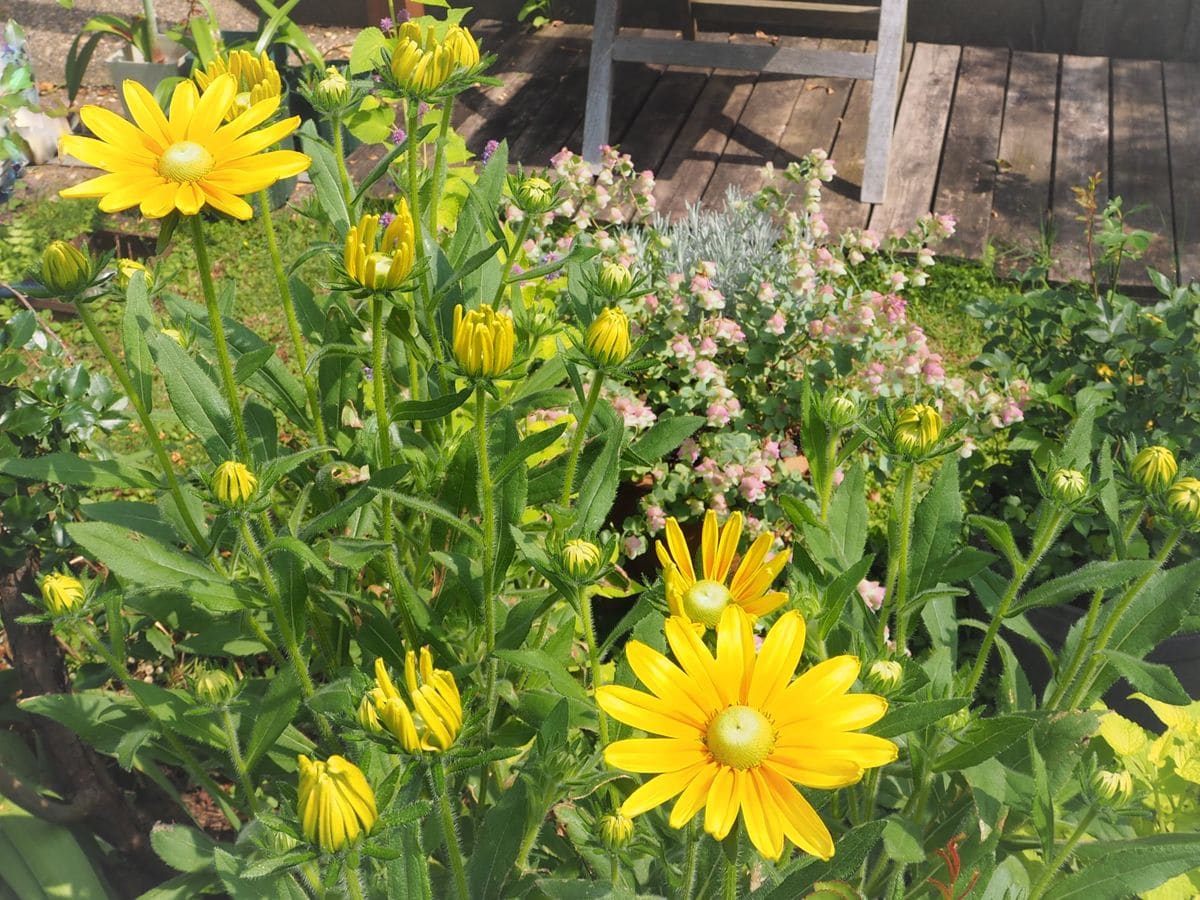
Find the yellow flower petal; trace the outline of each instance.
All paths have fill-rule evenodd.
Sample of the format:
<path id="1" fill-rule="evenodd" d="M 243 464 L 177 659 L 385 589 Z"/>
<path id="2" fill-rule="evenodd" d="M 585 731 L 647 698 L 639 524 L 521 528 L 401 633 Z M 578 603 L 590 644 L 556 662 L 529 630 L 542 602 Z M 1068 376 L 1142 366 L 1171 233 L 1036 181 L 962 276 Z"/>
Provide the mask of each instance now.
<path id="1" fill-rule="evenodd" d="M 736 821 L 739 804 L 738 785 L 741 773 L 727 766 L 720 766 L 708 794 L 705 810 L 704 830 L 719 841 L 726 837 Z"/>
<path id="2" fill-rule="evenodd" d="M 732 691 L 735 703 L 744 700 L 755 665 L 755 643 L 750 618 L 737 606 L 731 605 L 724 608 L 720 625 L 717 630 L 717 647 L 716 664 L 717 678 Z"/>
<path id="3" fill-rule="evenodd" d="M 776 723 L 781 727 L 804 716 L 811 706 L 818 706 L 839 694 L 844 694 L 857 678 L 861 664 L 857 658 L 850 656 L 839 656 L 819 663 L 791 683 L 782 693 L 772 707 Z"/>
<path id="4" fill-rule="evenodd" d="M 774 801 L 772 792 L 765 780 L 765 776 L 756 768 L 747 772 L 741 783 L 742 798 L 741 807 L 746 823 L 748 836 L 757 850 L 767 859 L 776 860 L 782 855 L 784 843 L 783 815 Z"/>
<path id="5" fill-rule="evenodd" d="M 743 528 L 743 514 L 738 510 L 730 516 L 722 530 L 711 576 L 712 579 L 723 583 L 728 574 L 739 544 Z"/>
<path id="6" fill-rule="evenodd" d="M 694 724 L 681 715 L 676 708 L 652 695 L 620 685 L 605 685 L 597 689 L 596 698 L 601 708 L 619 721 L 650 733 L 684 739 L 696 736 L 697 730 Z"/>
<path id="7" fill-rule="evenodd" d="M 630 772 L 647 773 L 659 773 L 673 771 L 707 761 L 707 751 L 702 741 L 697 738 L 684 739 L 670 738 L 654 738 L 650 739 L 626 739 L 609 744 L 604 751 L 606 763 Z"/>
<path id="8" fill-rule="evenodd" d="M 182 139 L 182 135 L 178 138 L 173 136 L 166 118 L 148 90 L 140 84 L 131 80 L 125 80 L 122 86 L 124 100 L 138 128 L 159 144 L 164 149 L 176 141 Z"/>
<path id="9" fill-rule="evenodd" d="M 780 695 L 793 675 L 801 657 L 805 642 L 806 631 L 804 619 L 796 610 L 783 615 L 772 627 L 767 635 L 759 652 L 747 696 L 748 705 L 761 708 L 768 708 L 776 697 Z"/>
<path id="10" fill-rule="evenodd" d="M 656 695 L 680 706 L 680 711 L 693 721 L 698 729 L 719 709 L 719 701 L 711 693 L 706 693 L 681 669 L 661 654 L 639 641 L 633 640 L 626 645 L 627 658 L 636 676 Z"/>
<path id="11" fill-rule="evenodd" d="M 823 859 L 830 859 L 834 853 L 834 843 L 828 829 L 807 800 L 785 779 L 765 767 L 762 772 L 764 782 L 772 794 L 774 800 L 783 817 L 783 824 L 787 837 L 804 851 Z"/>
<path id="12" fill-rule="evenodd" d="M 670 827 L 678 829 L 690 822 L 705 805 L 719 766 L 710 763 L 702 768 L 679 796 L 671 812 L 669 821 Z"/>
<path id="13" fill-rule="evenodd" d="M 630 818 L 655 808 L 681 792 L 708 764 L 700 763 L 674 772 L 662 774 L 651 779 L 632 793 L 623 803 L 619 810 L 621 814 Z"/>
<path id="14" fill-rule="evenodd" d="M 776 747 L 764 764 L 789 780 L 806 787 L 829 790 L 854 784 L 861 780 L 864 772 L 863 767 L 853 760 L 824 758 L 815 765 L 812 753 L 808 749 L 785 748 Z"/>
<path id="15" fill-rule="evenodd" d="M 673 654 L 685 672 L 700 685 L 701 689 L 718 699 L 721 705 L 727 705 L 734 702 L 733 698 L 737 686 L 724 684 L 720 680 L 715 661 L 707 648 L 696 633 L 684 619 L 672 616 L 665 624 L 665 633 Z"/>
<path id="16" fill-rule="evenodd" d="M 677 521 L 674 517 L 669 517 L 666 523 L 666 537 L 671 556 L 685 583 L 689 585 L 695 582 L 696 578 L 688 546 Z"/>

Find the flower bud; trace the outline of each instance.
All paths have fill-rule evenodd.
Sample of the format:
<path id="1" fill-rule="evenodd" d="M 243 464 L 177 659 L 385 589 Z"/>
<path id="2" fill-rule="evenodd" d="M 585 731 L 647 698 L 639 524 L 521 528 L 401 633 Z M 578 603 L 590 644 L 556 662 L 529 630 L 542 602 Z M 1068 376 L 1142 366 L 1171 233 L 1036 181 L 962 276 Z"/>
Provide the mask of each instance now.
<path id="1" fill-rule="evenodd" d="M 1178 480 L 1170 488 L 1167 494 L 1167 508 L 1180 525 L 1193 526 L 1200 524 L 1200 479 L 1193 477 L 1186 477 Z"/>
<path id="2" fill-rule="evenodd" d="M 365 776 L 357 766 L 339 755 L 330 756 L 327 761 L 313 760 L 301 754 L 298 758 L 299 775 L 297 809 L 302 831 L 309 842 L 330 853 L 335 852 L 357 839 L 359 835 L 370 831 L 378 817 L 374 794 Z"/>
<path id="3" fill-rule="evenodd" d="M 572 577 L 582 580 L 592 578 L 600 568 L 601 560 L 600 549 L 592 542 L 581 539 L 573 539 L 566 542 L 562 552 L 562 557 L 565 568 Z"/>
<path id="4" fill-rule="evenodd" d="M 215 707 L 223 704 L 231 698 L 236 691 L 237 685 L 233 678 L 226 672 L 220 669 L 203 670 L 195 676 L 193 683 L 193 691 L 198 700 L 206 705 Z"/>
<path id="5" fill-rule="evenodd" d="M 869 667 L 866 681 L 868 688 L 885 695 L 895 690 L 903 682 L 904 672 L 902 664 L 893 660 L 878 660 Z"/>
<path id="6" fill-rule="evenodd" d="M 382 658 L 375 661 L 376 686 L 372 693 L 380 723 L 385 731 L 390 732 L 408 753 L 443 752 L 452 747 L 462 727 L 463 721 L 461 698 L 453 675 L 448 671 L 434 668 L 429 647 L 422 647 L 419 656 L 412 650 L 406 652 L 402 693 L 392 679 Z"/>
<path id="7" fill-rule="evenodd" d="M 349 83 L 345 76 L 333 65 L 326 68 L 326 77 L 319 82 L 316 89 L 317 98 L 327 104 L 335 106 L 346 102 L 349 97 L 350 89 Z"/>
<path id="8" fill-rule="evenodd" d="M 936 445 L 941 434 L 943 425 L 941 414 L 936 408 L 927 404 L 917 404 L 901 410 L 896 417 L 891 436 L 898 449 L 909 456 L 922 456 L 930 452 Z"/>
<path id="9" fill-rule="evenodd" d="M 627 845 L 632 837 L 634 829 L 634 821 L 618 812 L 600 818 L 599 827 L 601 842 L 608 850 L 616 850 Z"/>
<path id="10" fill-rule="evenodd" d="M 949 716 L 944 720 L 947 730 L 953 732 L 957 732 L 964 728 L 970 723 L 971 717 L 971 713 L 969 708 L 962 708 Z"/>
<path id="11" fill-rule="evenodd" d="M 1166 490 L 1174 480 L 1178 471 L 1178 465 L 1174 454 L 1166 447 L 1159 445 L 1145 447 L 1135 456 L 1130 467 L 1130 474 L 1136 484 L 1149 494 L 1157 494 Z"/>
<path id="12" fill-rule="evenodd" d="M 626 359 L 631 351 L 630 327 L 628 317 L 619 307 L 608 307 L 602 311 L 590 325 L 585 336 L 585 345 L 588 353 L 595 362 L 602 366 L 611 366 L 618 365 Z"/>
<path id="13" fill-rule="evenodd" d="M 42 256 L 41 279 L 44 286 L 63 296 L 72 296 L 82 292 L 92 283 L 92 267 L 89 257 L 73 245 L 65 241 L 57 240 L 50 243 L 45 249 Z"/>
<path id="14" fill-rule="evenodd" d="M 471 377 L 496 378 L 506 373 L 512 364 L 515 341 L 514 325 L 511 315 L 505 311 L 495 311 L 489 304 L 482 304 L 478 310 L 464 312 L 461 304 L 455 307 L 453 322 L 453 351 L 456 359 L 465 374 Z"/>
<path id="15" fill-rule="evenodd" d="M 41 594 L 47 611 L 55 615 L 62 615 L 72 611 L 82 605 L 85 595 L 84 588 L 80 581 L 70 575 L 58 573 L 50 573 L 43 577 L 41 584 Z"/>
<path id="16" fill-rule="evenodd" d="M 257 477 L 243 463 L 235 461 L 226 461 L 217 468 L 213 480 L 213 489 L 218 501 L 227 506 L 240 506 L 249 500 L 257 488 L 258 482 Z"/>
<path id="17" fill-rule="evenodd" d="M 633 284 L 633 276 L 629 269 L 622 264 L 611 261 L 607 261 L 602 264 L 597 281 L 597 285 L 602 293 L 611 298 L 617 298 L 622 297 L 629 293 Z"/>
<path id="18" fill-rule="evenodd" d="M 823 416 L 828 427 L 834 431 L 840 431 L 846 429 L 858 419 L 859 413 L 858 405 L 851 399 L 845 396 L 836 394 L 827 394 L 824 399 L 823 408 Z"/>
<path id="19" fill-rule="evenodd" d="M 379 718 L 378 711 L 379 704 L 385 699 L 379 688 L 372 688 L 364 695 L 358 707 L 357 714 L 358 721 L 366 732 L 383 735 L 385 730 Z"/>
<path id="20" fill-rule="evenodd" d="M 1091 778 L 1091 786 L 1098 800 L 1108 805 L 1117 806 L 1123 805 L 1131 799 L 1133 792 L 1133 783 L 1131 774 L 1126 770 L 1115 772 L 1107 770 L 1097 770 Z"/>
<path id="21" fill-rule="evenodd" d="M 120 258 L 115 261 L 117 285 L 123 290 L 127 290 L 135 273 L 142 272 L 145 278 L 147 289 L 153 286 L 153 277 L 144 264 L 137 260 L 129 258 Z"/>
<path id="22" fill-rule="evenodd" d="M 546 179 L 539 177 L 515 178 L 514 202 L 524 212 L 531 215 L 540 215 L 554 208 L 558 203 L 557 189 Z"/>
<path id="23" fill-rule="evenodd" d="M 1068 505 L 1079 501 L 1086 495 L 1088 488 L 1088 481 L 1086 476 L 1079 470 L 1067 468 L 1059 468 L 1050 474 L 1049 487 L 1051 498 L 1061 504 Z"/>

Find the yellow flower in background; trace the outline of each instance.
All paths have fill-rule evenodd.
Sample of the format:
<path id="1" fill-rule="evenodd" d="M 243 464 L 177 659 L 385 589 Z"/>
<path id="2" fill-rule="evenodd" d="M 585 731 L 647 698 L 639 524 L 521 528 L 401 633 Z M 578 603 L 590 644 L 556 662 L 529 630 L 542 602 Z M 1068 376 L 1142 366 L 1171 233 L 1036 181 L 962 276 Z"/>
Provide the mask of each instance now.
<path id="1" fill-rule="evenodd" d="M 357 716 L 360 724 L 364 730 L 374 734 L 384 734 L 385 730 L 378 714 L 378 707 L 386 699 L 379 688 L 372 688 L 365 693 L 358 707 Z"/>
<path id="2" fill-rule="evenodd" d="M 1096 373 L 1103 381 L 1111 381 L 1116 373 L 1107 363 L 1101 363 L 1095 366 Z"/>
<path id="3" fill-rule="evenodd" d="M 805 641 L 805 623 L 797 611 L 788 612 L 774 624 L 757 653 L 750 618 L 734 605 L 724 610 L 718 626 L 715 658 L 687 622 L 675 616 L 666 622 L 666 635 L 676 663 L 639 641 L 630 641 L 625 652 L 632 669 L 652 693 L 618 685 L 600 686 L 596 693 L 600 708 L 619 721 L 660 737 L 620 740 L 604 749 L 608 764 L 633 772 L 658 774 L 628 796 L 619 813 L 632 818 L 678 796 L 668 819 L 672 828 L 682 828 L 703 808 L 705 830 L 719 841 L 728 835 L 741 813 L 752 843 L 765 858 L 778 859 L 783 853 L 785 838 L 810 854 L 826 859 L 834 854 L 834 841 L 818 814 L 793 785 L 830 790 L 859 782 L 865 769 L 885 765 L 897 757 L 897 746 L 883 738 L 855 732 L 881 719 L 888 703 L 874 694 L 846 694 L 861 669 L 858 659 L 843 655 L 820 663 L 793 680 Z"/>
<path id="4" fill-rule="evenodd" d="M 79 580 L 70 575 L 59 573 L 50 573 L 43 577 L 40 585 L 42 597 L 47 611 L 55 615 L 62 615 L 72 611 L 82 605 L 85 595 L 84 587 Z"/>
<path id="5" fill-rule="evenodd" d="M 129 258 L 118 258 L 114 263 L 117 275 L 117 282 L 120 288 L 127 289 L 135 273 L 139 272 L 143 273 L 147 288 L 153 287 L 153 277 L 144 264 L 137 260 Z"/>
<path id="6" fill-rule="evenodd" d="M 466 375 L 473 377 L 498 377 L 504 374 L 512 365 L 515 342 L 515 333 L 512 317 L 507 311 L 495 311 L 490 304 L 482 304 L 478 310 L 471 310 L 465 313 L 460 303 L 455 307 L 453 322 L 453 350 L 456 360 Z"/>
<path id="7" fill-rule="evenodd" d="M 418 665 L 417 654 L 410 650 L 406 653 L 404 682 L 407 695 L 407 702 L 390 677 L 382 658 L 375 661 L 376 687 L 373 696 L 378 717 L 384 728 L 395 737 L 406 751 L 413 753 L 424 751 L 437 752 L 448 750 L 457 738 L 463 721 L 460 695 L 453 677 L 448 671 L 434 668 L 428 646 L 421 648 Z"/>
<path id="8" fill-rule="evenodd" d="M 739 512 L 732 513 L 723 528 L 718 529 L 715 511 L 709 510 L 704 519 L 701 543 L 701 569 L 698 576 L 693 564 L 691 552 L 675 517 L 668 518 L 666 524 L 666 546 L 656 540 L 656 551 L 663 569 L 666 598 L 672 615 L 709 627 L 716 627 L 728 605 L 734 604 L 753 616 L 761 616 L 778 608 L 788 598 L 785 592 L 768 590 L 790 558 L 790 550 L 784 550 L 768 561 L 766 556 L 775 539 L 770 531 L 759 535 L 740 562 L 730 582 L 726 584 L 737 550 L 743 527 L 743 515 Z"/>
<path id="9" fill-rule="evenodd" d="M 896 418 L 891 437 L 899 450 L 913 456 L 924 455 L 933 449 L 940 437 L 943 425 L 941 414 L 935 407 L 927 404 L 917 404 L 900 410 Z"/>
<path id="10" fill-rule="evenodd" d="M 241 505 L 250 499 L 257 488 L 258 480 L 248 467 L 237 461 L 226 461 L 219 465 L 213 477 L 213 490 L 218 500 L 223 504 L 231 506 Z"/>
<path id="11" fill-rule="evenodd" d="M 79 115 L 97 138 L 68 135 L 60 140 L 60 152 L 104 170 L 108 173 L 60 191 L 65 198 L 99 198 L 101 212 L 118 212 L 138 205 L 145 218 L 161 218 L 174 211 L 193 216 L 207 206 L 239 219 L 250 219 L 253 209 L 241 198 L 308 169 L 310 158 L 291 149 L 262 152 L 296 130 L 300 118 L 292 117 L 256 131 L 252 130 L 273 116 L 279 105 L 279 96 L 260 100 L 226 124 L 221 124 L 239 89 L 236 77 L 223 73 L 212 80 L 201 96 L 192 80 L 180 82 L 173 91 L 169 116 L 162 113 L 151 94 L 133 80 L 123 83 L 124 99 L 134 118 L 131 122 L 99 106 L 83 106 Z"/>
<path id="12" fill-rule="evenodd" d="M 224 117 L 226 121 L 230 121 L 257 103 L 282 96 L 282 83 L 277 68 L 264 50 L 258 57 L 245 50 L 234 50 L 224 57 L 217 57 L 205 67 L 194 71 L 192 76 L 201 90 L 205 89 L 218 77 L 225 74 L 232 75 L 237 81 L 237 91 L 229 108 Z"/>
<path id="13" fill-rule="evenodd" d="M 86 254 L 70 243 L 60 240 L 54 240 L 42 252 L 40 279 L 44 286 L 64 296 L 75 295 L 87 288 L 92 280 L 92 263 Z"/>
<path id="14" fill-rule="evenodd" d="M 618 365 L 626 359 L 631 351 L 631 341 L 629 320 L 624 311 L 617 307 L 610 307 L 603 310 L 590 325 L 586 333 L 585 344 L 588 353 L 595 362 L 603 366 Z"/>
<path id="15" fill-rule="evenodd" d="M 393 218 L 379 236 L 380 215 L 365 215 L 348 232 L 344 245 L 343 262 L 347 273 L 354 282 L 366 289 L 384 291 L 398 289 L 411 272 L 415 257 L 414 224 L 406 201 L 401 199 Z"/>
<path id="16" fill-rule="evenodd" d="M 1174 480 L 1178 472 L 1178 463 L 1173 453 L 1166 447 L 1159 445 L 1147 446 L 1137 453 L 1130 466 L 1130 473 L 1134 481 L 1148 493 L 1157 494 L 1167 489 Z"/>
<path id="17" fill-rule="evenodd" d="M 308 841 L 331 853 L 339 850 L 362 834 L 370 831 L 378 817 L 374 794 L 362 770 L 340 755 L 330 756 L 327 761 L 313 760 L 301 754 L 298 758 L 299 774 L 297 808 L 302 830 Z"/>

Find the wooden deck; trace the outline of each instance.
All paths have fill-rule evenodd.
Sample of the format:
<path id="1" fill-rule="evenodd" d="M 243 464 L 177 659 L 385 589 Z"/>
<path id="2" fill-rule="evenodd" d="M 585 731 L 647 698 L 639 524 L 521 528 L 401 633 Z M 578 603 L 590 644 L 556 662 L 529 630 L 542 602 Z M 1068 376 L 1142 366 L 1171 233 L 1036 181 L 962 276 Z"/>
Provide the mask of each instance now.
<path id="1" fill-rule="evenodd" d="M 659 210 L 675 216 L 692 203 L 721 204 L 729 185 L 751 192 L 758 187 L 764 162 L 782 166 L 813 148 L 827 149 L 839 172 L 826 192 L 825 215 L 832 227 L 869 227 L 883 231 L 903 226 L 929 210 L 957 215 L 960 227 L 944 253 L 977 259 L 989 243 L 1001 251 L 1031 251 L 1054 234 L 1055 276 L 1082 277 L 1087 260 L 1070 188 L 1103 171 L 1106 190 L 1121 196 L 1133 222 L 1157 233 L 1146 263 L 1185 282 L 1200 277 L 1200 65 L 1068 56 L 919 43 L 906 49 L 887 203 L 871 206 L 858 203 L 871 83 L 832 78 L 798 78 L 628 63 L 617 64 L 611 140 L 657 176 Z M 455 122 L 476 153 L 491 139 L 508 139 L 513 161 L 542 166 L 562 147 L 580 150 L 590 42 L 588 26 L 556 25 L 530 35 L 507 23 L 485 20 L 474 26 L 486 50 L 499 56 L 493 72 L 504 84 L 464 95 Z M 783 38 L 798 45 L 862 50 L 864 42 Z"/>

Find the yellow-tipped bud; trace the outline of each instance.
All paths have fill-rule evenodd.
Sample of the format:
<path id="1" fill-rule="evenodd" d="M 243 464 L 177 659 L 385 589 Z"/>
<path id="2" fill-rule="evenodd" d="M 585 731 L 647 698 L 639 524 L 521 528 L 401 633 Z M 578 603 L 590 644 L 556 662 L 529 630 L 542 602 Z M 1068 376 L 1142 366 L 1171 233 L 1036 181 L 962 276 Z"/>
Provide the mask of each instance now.
<path id="1" fill-rule="evenodd" d="M 237 92 L 225 117 L 225 121 L 230 121 L 260 101 L 280 97 L 282 90 L 282 81 L 275 65 L 264 50 L 258 57 L 244 50 L 236 50 L 223 57 L 216 58 L 205 67 L 194 72 L 193 77 L 202 91 L 215 79 L 223 74 L 232 74 L 238 81 Z"/>
<path id="2" fill-rule="evenodd" d="M 212 486 L 218 501 L 227 506 L 239 506 L 248 501 L 257 489 L 258 480 L 248 467 L 237 461 L 227 461 L 219 465 L 214 475 Z"/>
<path id="3" fill-rule="evenodd" d="M 72 296 L 83 291 L 92 283 L 92 267 L 89 257 L 73 245 L 65 241 L 55 240 L 46 247 L 42 255 L 41 280 L 43 285 L 63 296 Z"/>
<path id="4" fill-rule="evenodd" d="M 632 838 L 635 826 L 633 820 L 617 812 L 600 818 L 599 827 L 601 842 L 608 850 L 617 850 L 627 845 Z"/>
<path id="5" fill-rule="evenodd" d="M 626 266 L 610 260 L 605 262 L 601 265 L 597 283 L 600 290 L 608 297 L 617 298 L 625 296 L 632 289 L 633 281 L 633 276 L 631 272 Z"/>
<path id="6" fill-rule="evenodd" d="M 535 176 L 527 177 L 512 176 L 509 185 L 516 205 L 524 212 L 531 215 L 540 215 L 554 208 L 558 202 L 558 191 L 550 182 L 543 178 Z"/>
<path id="7" fill-rule="evenodd" d="M 1137 485 L 1150 494 L 1157 494 L 1166 490 L 1174 480 L 1178 472 L 1178 465 L 1174 454 L 1166 447 L 1159 445 L 1147 446 L 1135 456 L 1130 468 L 1131 477 Z"/>
<path id="8" fill-rule="evenodd" d="M 72 576 L 59 573 L 50 573 L 43 577 L 40 587 L 44 604 L 48 612 L 55 615 L 62 615 L 77 609 L 83 602 L 85 595 L 85 591 L 81 582 Z"/>
<path id="9" fill-rule="evenodd" d="M 588 353 L 595 362 L 602 366 L 618 365 L 626 359 L 631 351 L 630 321 L 624 311 L 617 307 L 610 307 L 603 310 L 590 325 L 586 334 L 585 344 Z"/>
<path id="10" fill-rule="evenodd" d="M 1088 481 L 1086 476 L 1079 470 L 1067 468 L 1059 468 L 1052 472 L 1049 479 L 1049 487 L 1051 498 L 1062 504 L 1067 505 L 1077 502 L 1086 495 L 1088 488 Z"/>
<path id="11" fill-rule="evenodd" d="M 170 338 L 181 347 L 186 346 L 184 335 L 176 329 L 166 328 L 161 333 Z"/>
<path id="12" fill-rule="evenodd" d="M 237 686 L 233 678 L 225 670 L 216 669 L 204 670 L 197 674 L 193 682 L 193 691 L 198 699 L 203 703 L 210 706 L 220 706 L 230 699 L 235 693 Z"/>
<path id="13" fill-rule="evenodd" d="M 1167 508 L 1179 524 L 1191 527 L 1200 524 L 1200 479 L 1193 477 L 1186 477 L 1178 480 L 1169 489 L 1167 495 Z"/>
<path id="14" fill-rule="evenodd" d="M 512 365 L 515 342 L 515 332 L 511 315 L 505 311 L 497 311 L 487 304 L 482 304 L 478 310 L 464 312 L 461 304 L 455 307 L 453 322 L 453 349 L 456 360 L 465 374 L 471 377 L 495 378 L 503 375 Z"/>
<path id="15" fill-rule="evenodd" d="M 1115 772 L 1107 770 L 1097 770 L 1092 777 L 1091 785 L 1097 799 L 1108 805 L 1119 806 L 1129 802 L 1133 793 L 1133 783 L 1131 774 L 1126 770 Z"/>
<path id="16" fill-rule="evenodd" d="M 859 418 L 859 409 L 857 404 L 848 397 L 836 394 L 829 394 L 824 397 L 823 408 L 823 416 L 829 428 L 834 431 L 841 431 L 853 424 Z"/>
<path id="17" fill-rule="evenodd" d="M 401 88 L 418 95 L 425 95 L 444 85 L 456 72 L 474 67 L 479 61 L 479 48 L 468 30 L 460 26 L 451 26 L 443 39 L 439 41 L 432 26 L 424 28 L 411 20 L 401 25 L 399 38 L 390 60 L 390 71 L 395 81 Z"/>
<path id="18" fill-rule="evenodd" d="M 462 26 L 454 25 L 449 28 L 442 44 L 448 54 L 458 69 L 470 69 L 477 65 L 481 59 L 478 45 L 470 31 Z"/>
<path id="19" fill-rule="evenodd" d="M 372 688 L 366 692 L 360 702 L 357 712 L 358 721 L 365 731 L 375 734 L 384 734 L 385 730 L 379 718 L 378 707 L 384 699 L 382 692 L 377 688 Z"/>
<path id="20" fill-rule="evenodd" d="M 866 681 L 869 688 L 885 695 L 895 690 L 903 681 L 904 671 L 901 663 L 894 660 L 878 660 L 869 667 Z"/>
<path id="21" fill-rule="evenodd" d="M 144 276 L 147 288 L 153 287 L 153 277 L 144 264 L 137 260 L 128 258 L 119 258 L 115 262 L 117 284 L 123 290 L 127 289 L 135 273 L 142 272 Z"/>
<path id="22" fill-rule="evenodd" d="M 901 410 L 896 418 L 892 433 L 892 439 L 899 450 L 909 456 L 922 456 L 930 452 L 936 445 L 941 435 L 943 424 L 940 412 L 933 406 L 926 404 L 917 404 Z"/>
<path id="23" fill-rule="evenodd" d="M 365 776 L 357 766 L 339 755 L 330 756 L 327 761 L 313 760 L 301 754 L 298 758 L 299 773 L 297 809 L 302 831 L 309 842 L 330 853 L 338 851 L 372 829 L 378 817 L 374 794 Z"/>
<path id="24" fill-rule="evenodd" d="M 563 548 L 562 557 L 565 568 L 570 575 L 578 579 L 587 579 L 593 577 L 600 567 L 601 563 L 601 556 L 600 549 L 592 542 L 582 539 L 573 539 L 566 542 Z"/>
<path id="25" fill-rule="evenodd" d="M 452 746 L 461 729 L 463 721 L 461 699 L 453 676 L 447 671 L 434 668 L 429 648 L 422 646 L 419 657 L 411 649 L 406 653 L 404 685 L 406 689 L 403 695 L 392 680 L 382 659 L 377 659 L 375 664 L 376 686 L 371 695 L 375 703 L 375 710 L 381 724 L 409 753 L 428 752 L 444 752 Z"/>
<path id="26" fill-rule="evenodd" d="M 399 288 L 411 272 L 415 256 L 415 229 L 407 202 L 401 199 L 392 220 L 379 236 L 380 215 L 365 215 L 348 232 L 344 246 L 343 262 L 346 272 L 355 283 L 368 290 L 377 291 L 391 291 Z"/>
<path id="27" fill-rule="evenodd" d="M 317 98 L 327 104 L 334 106 L 344 103 L 348 100 L 350 92 L 350 85 L 343 73 L 334 66 L 328 66 L 324 77 L 318 84 L 316 90 Z"/>

